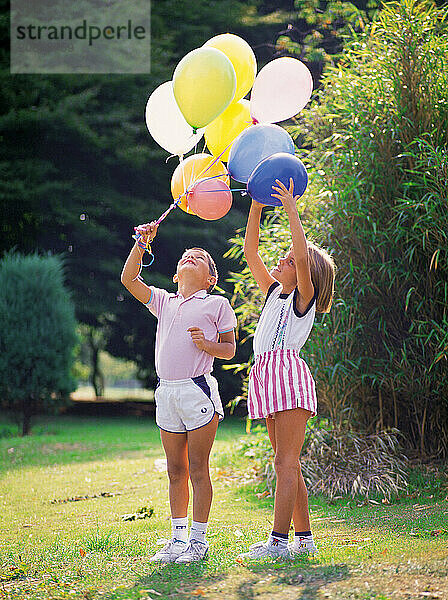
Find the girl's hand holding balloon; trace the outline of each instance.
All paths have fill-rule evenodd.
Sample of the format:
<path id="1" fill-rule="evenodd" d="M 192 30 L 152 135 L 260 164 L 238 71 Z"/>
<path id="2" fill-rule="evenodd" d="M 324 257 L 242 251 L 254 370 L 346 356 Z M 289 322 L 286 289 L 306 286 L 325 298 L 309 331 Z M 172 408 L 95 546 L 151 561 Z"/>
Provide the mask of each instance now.
<path id="1" fill-rule="evenodd" d="M 271 194 L 272 197 L 277 198 L 281 201 L 286 211 L 290 208 L 296 209 L 297 201 L 301 195 L 294 196 L 294 182 L 291 177 L 289 180 L 290 185 L 288 190 L 286 187 L 280 180 L 276 179 L 275 181 L 278 187 L 272 185 L 272 189 L 279 193 L 275 194 Z"/>

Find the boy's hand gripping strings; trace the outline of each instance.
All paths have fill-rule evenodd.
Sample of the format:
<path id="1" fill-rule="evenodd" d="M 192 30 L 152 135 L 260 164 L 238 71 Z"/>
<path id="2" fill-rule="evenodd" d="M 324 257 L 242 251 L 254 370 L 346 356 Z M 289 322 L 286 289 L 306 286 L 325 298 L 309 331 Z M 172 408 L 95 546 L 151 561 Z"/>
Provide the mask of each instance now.
<path id="1" fill-rule="evenodd" d="M 141 262 L 138 264 L 139 268 L 139 273 L 135 279 L 140 278 L 141 271 L 143 267 L 149 267 L 154 261 L 154 256 L 151 248 L 151 244 L 155 237 L 157 232 L 158 224 L 157 220 L 152 222 L 134 227 L 134 234 L 132 237 L 137 243 L 138 247 L 142 249 Z M 146 264 L 143 264 L 143 257 L 146 251 L 148 253 L 150 258 L 150 262 Z"/>

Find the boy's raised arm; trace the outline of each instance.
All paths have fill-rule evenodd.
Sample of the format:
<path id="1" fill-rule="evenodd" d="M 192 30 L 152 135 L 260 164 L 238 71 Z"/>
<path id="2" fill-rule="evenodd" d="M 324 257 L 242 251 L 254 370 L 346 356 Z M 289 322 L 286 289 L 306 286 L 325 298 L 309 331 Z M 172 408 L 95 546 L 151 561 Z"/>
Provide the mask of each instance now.
<path id="1" fill-rule="evenodd" d="M 121 282 L 136 299 L 145 304 L 149 301 L 151 294 L 150 287 L 139 277 L 141 270 L 142 259 L 144 251 L 136 241 L 126 261 L 121 274 Z M 154 222 L 140 226 L 135 230 L 142 235 L 141 240 L 145 243 L 149 236 L 151 240 L 155 237 L 157 230 L 157 226 Z"/>
<path id="2" fill-rule="evenodd" d="M 251 206 L 249 213 L 244 244 L 244 254 L 251 272 L 262 292 L 266 294 L 270 286 L 275 280 L 269 273 L 266 267 L 258 253 L 259 235 L 260 222 L 263 205 L 253 200 Z"/>

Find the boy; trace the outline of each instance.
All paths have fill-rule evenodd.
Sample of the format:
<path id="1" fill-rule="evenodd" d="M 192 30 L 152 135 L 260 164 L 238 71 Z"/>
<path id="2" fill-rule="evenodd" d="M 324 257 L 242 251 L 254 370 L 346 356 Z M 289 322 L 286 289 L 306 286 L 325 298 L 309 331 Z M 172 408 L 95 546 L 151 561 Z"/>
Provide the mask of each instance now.
<path id="1" fill-rule="evenodd" d="M 121 281 L 133 296 L 145 305 L 158 319 L 155 349 L 155 364 L 159 382 L 155 392 L 156 421 L 161 431 L 161 439 L 166 456 L 169 481 L 169 494 L 172 523 L 172 539 L 152 557 L 151 561 L 187 563 L 204 559 L 208 551 L 206 532 L 212 497 L 212 489 L 209 472 L 209 456 L 216 433 L 218 422 L 224 415 L 216 381 L 211 375 L 214 357 L 231 360 L 235 353 L 235 337 L 236 317 L 227 299 L 210 294 L 217 282 L 217 272 L 215 264 L 209 253 L 199 247 L 186 250 L 179 261 L 173 279 L 178 285 L 178 292 L 172 295 L 165 290 L 146 285 L 139 276 L 145 243 L 155 237 L 157 230 L 156 222 L 136 227 L 137 240 L 122 270 Z M 189 477 L 193 488 L 193 519 L 189 537 L 188 528 Z"/>

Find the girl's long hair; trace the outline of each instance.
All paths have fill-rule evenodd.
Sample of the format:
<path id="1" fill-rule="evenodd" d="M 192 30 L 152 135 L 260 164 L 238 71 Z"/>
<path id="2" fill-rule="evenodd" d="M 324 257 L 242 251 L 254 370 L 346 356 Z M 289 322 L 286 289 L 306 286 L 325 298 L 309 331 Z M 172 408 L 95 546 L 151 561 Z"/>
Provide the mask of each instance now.
<path id="1" fill-rule="evenodd" d="M 316 312 L 321 313 L 329 313 L 332 304 L 334 293 L 334 283 L 336 267 L 333 258 L 323 249 L 311 242 L 307 242 L 309 261 L 312 283 L 317 293 L 316 306 Z"/>

